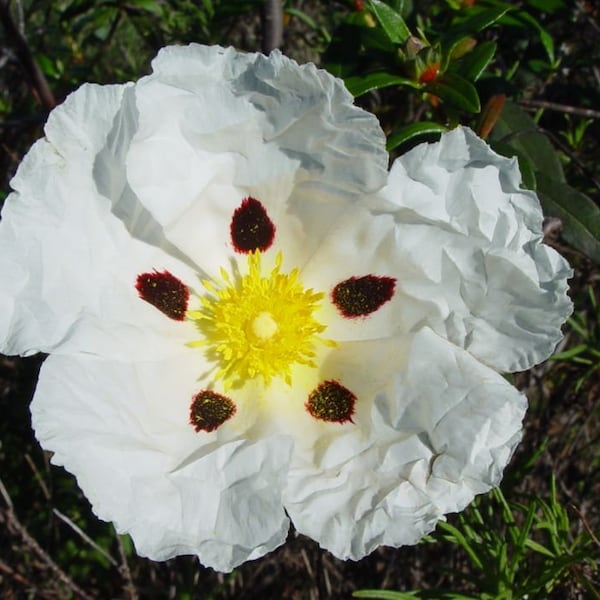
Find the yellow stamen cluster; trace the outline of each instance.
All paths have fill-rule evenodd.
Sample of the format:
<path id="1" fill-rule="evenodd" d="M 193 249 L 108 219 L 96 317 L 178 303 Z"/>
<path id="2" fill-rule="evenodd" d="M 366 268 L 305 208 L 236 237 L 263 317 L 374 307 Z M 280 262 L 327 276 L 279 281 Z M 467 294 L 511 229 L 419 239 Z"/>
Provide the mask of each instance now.
<path id="1" fill-rule="evenodd" d="M 223 268 L 220 273 L 222 281 L 211 280 L 202 282 L 207 293 L 199 297 L 202 307 L 198 310 L 190 310 L 187 314 L 196 324 L 204 339 L 190 343 L 189 346 L 206 346 L 208 358 L 220 365 L 215 376 L 224 380 L 226 388 L 240 386 L 247 380 L 261 377 L 267 386 L 274 377 L 282 377 L 286 383 L 291 384 L 291 367 L 296 364 L 316 366 L 313 361 L 316 343 L 335 344 L 318 336 L 326 328 L 313 317 L 324 295 L 304 288 L 299 281 L 297 268 L 286 274 L 281 272 L 282 254 L 277 254 L 275 266 L 267 276 L 261 274 L 261 252 L 255 251 L 248 254 L 248 274 L 232 278 Z"/>

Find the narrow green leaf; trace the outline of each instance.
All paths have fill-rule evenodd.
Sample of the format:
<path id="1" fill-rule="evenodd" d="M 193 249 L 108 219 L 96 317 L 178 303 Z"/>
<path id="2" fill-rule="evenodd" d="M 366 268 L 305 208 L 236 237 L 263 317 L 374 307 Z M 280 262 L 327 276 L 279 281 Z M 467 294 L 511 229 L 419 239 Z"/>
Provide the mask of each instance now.
<path id="1" fill-rule="evenodd" d="M 400 128 L 395 131 L 388 137 L 387 146 L 387 150 L 391 151 L 403 144 L 421 136 L 443 133 L 448 130 L 448 128 L 438 123 L 432 122 L 418 122 Z"/>
<path id="2" fill-rule="evenodd" d="M 508 158 L 517 157 L 522 179 L 522 184 L 526 189 L 535 190 L 537 187 L 537 183 L 534 166 L 528 156 L 521 149 L 516 149 L 512 146 L 501 142 L 494 141 L 490 143 L 493 150 L 502 155 Z"/>
<path id="3" fill-rule="evenodd" d="M 535 502 L 531 502 L 526 508 L 527 512 L 524 521 L 521 526 L 519 535 L 514 545 L 515 546 L 510 560 L 510 568 L 511 576 L 512 578 L 517 571 L 522 557 L 525 553 L 527 539 L 529 539 L 529 535 L 534 522 L 537 507 Z"/>
<path id="4" fill-rule="evenodd" d="M 483 571 L 483 564 L 465 537 L 459 529 L 444 521 L 439 521 L 438 526 L 440 529 L 450 534 L 453 541 L 462 547 L 469 556 L 474 566 Z"/>
<path id="5" fill-rule="evenodd" d="M 47 56 L 41 54 L 36 56 L 36 61 L 42 71 L 47 77 L 56 78 L 56 79 L 60 77 L 60 73 L 54 61 Z"/>
<path id="6" fill-rule="evenodd" d="M 393 41 L 392 42 L 383 28 L 375 27 L 366 27 L 361 30 L 360 37 L 361 42 L 364 47 L 369 49 L 370 52 L 375 52 L 379 51 L 385 54 L 391 55 L 396 53 L 397 49 L 397 46 Z"/>
<path id="7" fill-rule="evenodd" d="M 577 356 L 587 351 L 589 345 L 585 344 L 580 344 L 575 347 L 563 352 L 553 354 L 549 360 L 567 360 Z"/>
<path id="8" fill-rule="evenodd" d="M 307 25 L 312 29 L 317 30 L 318 26 L 314 19 L 303 11 L 291 7 L 284 10 L 287 15 L 294 16 Z"/>
<path id="9" fill-rule="evenodd" d="M 528 538 L 525 542 L 525 546 L 533 551 L 543 555 L 551 558 L 555 558 L 555 555 L 549 550 L 537 542 L 533 540 Z"/>
<path id="10" fill-rule="evenodd" d="M 480 32 L 493 24 L 511 9 L 511 6 L 507 5 L 501 6 L 483 10 L 459 23 L 458 26 L 462 31 L 466 31 L 474 33 Z"/>
<path id="11" fill-rule="evenodd" d="M 561 9 L 566 8 L 565 3 L 561 0 L 528 0 L 527 4 L 536 9 L 543 12 L 549 13 L 553 13 Z"/>
<path id="12" fill-rule="evenodd" d="M 520 10 L 516 15 L 518 18 L 527 23 L 537 30 L 542 44 L 546 52 L 548 59 L 551 64 L 555 63 L 554 42 L 552 37 L 544 27 L 542 27 L 536 19 L 528 13 Z"/>
<path id="13" fill-rule="evenodd" d="M 505 105 L 492 133 L 491 139 L 510 146 L 515 150 L 515 154 L 522 154 L 533 166 L 534 170 L 544 173 L 551 173 L 553 178 L 561 182 L 565 182 L 562 166 L 556 152 L 547 137 L 539 131 L 538 126 L 528 114 L 511 101 L 506 101 Z"/>
<path id="14" fill-rule="evenodd" d="M 141 9 L 155 14 L 162 17 L 164 10 L 162 6 L 154 0 L 131 0 L 130 4 L 136 7 Z"/>
<path id="15" fill-rule="evenodd" d="M 402 16 L 391 7 L 380 0 L 370 0 L 370 6 L 374 14 L 389 38 L 394 44 L 402 44 L 410 37 L 411 33 Z"/>
<path id="16" fill-rule="evenodd" d="M 538 185 L 537 189 L 545 214 L 561 218 L 563 225 L 563 236 L 571 245 L 581 251 L 596 263 L 600 264 L 600 208 L 588 197 L 566 184 L 557 181 L 543 174 L 538 172 L 537 177 Z"/>
<path id="17" fill-rule="evenodd" d="M 414 88 L 420 87 L 412 80 L 385 72 L 376 72 L 363 76 L 356 76 L 348 77 L 345 81 L 346 86 L 351 93 L 356 97 L 360 96 L 372 90 L 393 86 L 406 86 Z"/>
<path id="18" fill-rule="evenodd" d="M 494 57 L 497 48 L 497 44 L 491 41 L 487 41 L 478 45 L 470 52 L 457 62 L 453 64 L 457 73 L 469 81 L 477 81 L 486 68 Z"/>
<path id="19" fill-rule="evenodd" d="M 476 113 L 480 112 L 481 106 L 478 94 L 476 88 L 469 81 L 454 73 L 446 73 L 440 77 L 425 88 L 425 91 L 437 95 L 445 103 L 452 107 L 469 112 Z"/>
<path id="20" fill-rule="evenodd" d="M 458 40 L 462 39 L 467 35 L 471 35 L 479 32 L 488 27 L 504 16 L 506 12 L 512 8 L 510 5 L 501 5 L 497 7 L 483 10 L 478 12 L 474 15 L 456 23 L 440 40 L 441 48 L 442 46 L 444 56 L 448 56 Z"/>

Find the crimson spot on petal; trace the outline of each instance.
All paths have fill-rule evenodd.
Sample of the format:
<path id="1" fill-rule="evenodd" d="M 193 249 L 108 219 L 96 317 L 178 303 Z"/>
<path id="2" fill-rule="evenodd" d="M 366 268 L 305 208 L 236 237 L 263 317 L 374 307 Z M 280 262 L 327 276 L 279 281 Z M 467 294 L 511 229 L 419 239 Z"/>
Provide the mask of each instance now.
<path id="1" fill-rule="evenodd" d="M 154 306 L 171 319 L 180 321 L 184 320 L 187 309 L 189 297 L 189 291 L 186 285 L 176 277 L 167 271 L 160 272 L 156 271 L 149 273 L 143 273 L 138 275 L 135 286 L 141 298 Z"/>
<path id="2" fill-rule="evenodd" d="M 315 418 L 323 421 L 341 423 L 352 422 L 352 415 L 354 414 L 356 397 L 351 391 L 339 383 L 333 380 L 327 380 L 322 383 L 313 390 L 309 395 L 305 407 L 310 414 Z"/>
<path id="3" fill-rule="evenodd" d="M 196 432 L 204 431 L 211 432 L 215 430 L 236 413 L 236 406 L 230 398 L 209 390 L 203 390 L 194 396 L 190 409 L 190 423 L 194 428 Z"/>
<path id="4" fill-rule="evenodd" d="M 275 234 L 275 227 L 268 215 L 265 208 L 261 202 L 252 197 L 243 198 L 241 205 L 235 209 L 230 226 L 231 239 L 235 250 L 241 253 L 249 253 L 257 250 L 264 251 L 268 249 L 273 242 Z"/>
<path id="5" fill-rule="evenodd" d="M 352 318 L 369 315 L 377 310 L 394 296 L 396 279 L 391 277 L 382 277 L 371 275 L 360 277 L 352 277 L 337 284 L 332 291 L 331 295 L 333 303 L 344 317 Z"/>

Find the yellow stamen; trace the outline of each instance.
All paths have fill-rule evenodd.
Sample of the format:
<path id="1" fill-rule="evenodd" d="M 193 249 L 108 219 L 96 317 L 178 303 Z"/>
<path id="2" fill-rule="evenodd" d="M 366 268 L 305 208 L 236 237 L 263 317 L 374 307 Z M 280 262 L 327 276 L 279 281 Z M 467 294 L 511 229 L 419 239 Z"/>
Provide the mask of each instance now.
<path id="1" fill-rule="evenodd" d="M 291 384 L 291 367 L 298 364 L 314 367 L 315 346 L 319 343 L 330 346 L 336 343 L 319 337 L 326 327 L 315 319 L 314 314 L 325 295 L 303 287 L 299 281 L 299 271 L 295 269 L 286 274 L 281 272 L 282 254 L 278 253 L 274 268 L 264 277 L 261 272 L 261 255 L 258 250 L 248 255 L 248 274 L 234 278 L 223 269 L 220 270 L 221 282 L 213 280 L 201 282 L 208 293 L 200 297 L 200 309 L 188 311 L 187 316 L 194 321 L 198 329 L 203 335 L 203 339 L 192 342 L 188 346 L 206 348 L 207 357 L 219 366 L 215 377 L 224 379 L 225 387 L 239 386 L 249 379 L 260 377 L 267 386 L 275 376 Z"/>

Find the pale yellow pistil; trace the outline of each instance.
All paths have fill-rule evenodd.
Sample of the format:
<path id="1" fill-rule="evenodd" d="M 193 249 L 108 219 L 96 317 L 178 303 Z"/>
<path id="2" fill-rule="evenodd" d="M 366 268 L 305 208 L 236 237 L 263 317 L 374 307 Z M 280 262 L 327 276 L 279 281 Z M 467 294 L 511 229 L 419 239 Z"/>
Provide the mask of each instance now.
<path id="1" fill-rule="evenodd" d="M 271 339 L 277 332 L 279 328 L 277 323 L 272 314 L 266 310 L 258 314 L 251 322 L 250 333 L 257 341 L 261 340 L 265 341 Z"/>
<path id="2" fill-rule="evenodd" d="M 188 311 L 187 316 L 195 322 L 204 339 L 192 342 L 190 346 L 205 347 L 208 359 L 217 363 L 216 377 L 223 379 L 226 388 L 240 386 L 249 380 L 260 377 L 267 386 L 274 377 L 280 377 L 290 385 L 292 366 L 297 364 L 315 367 L 314 358 L 316 344 L 336 345 L 331 341 L 319 337 L 326 327 L 313 317 L 325 295 L 303 287 L 298 278 L 299 274 L 297 268 L 286 274 L 281 272 L 282 254 L 277 254 L 275 267 L 267 275 L 262 275 L 260 251 L 248 254 L 248 273 L 234 279 L 222 268 L 220 281 L 204 281 L 203 285 L 207 293 L 199 297 L 201 304 L 201 309 Z"/>

